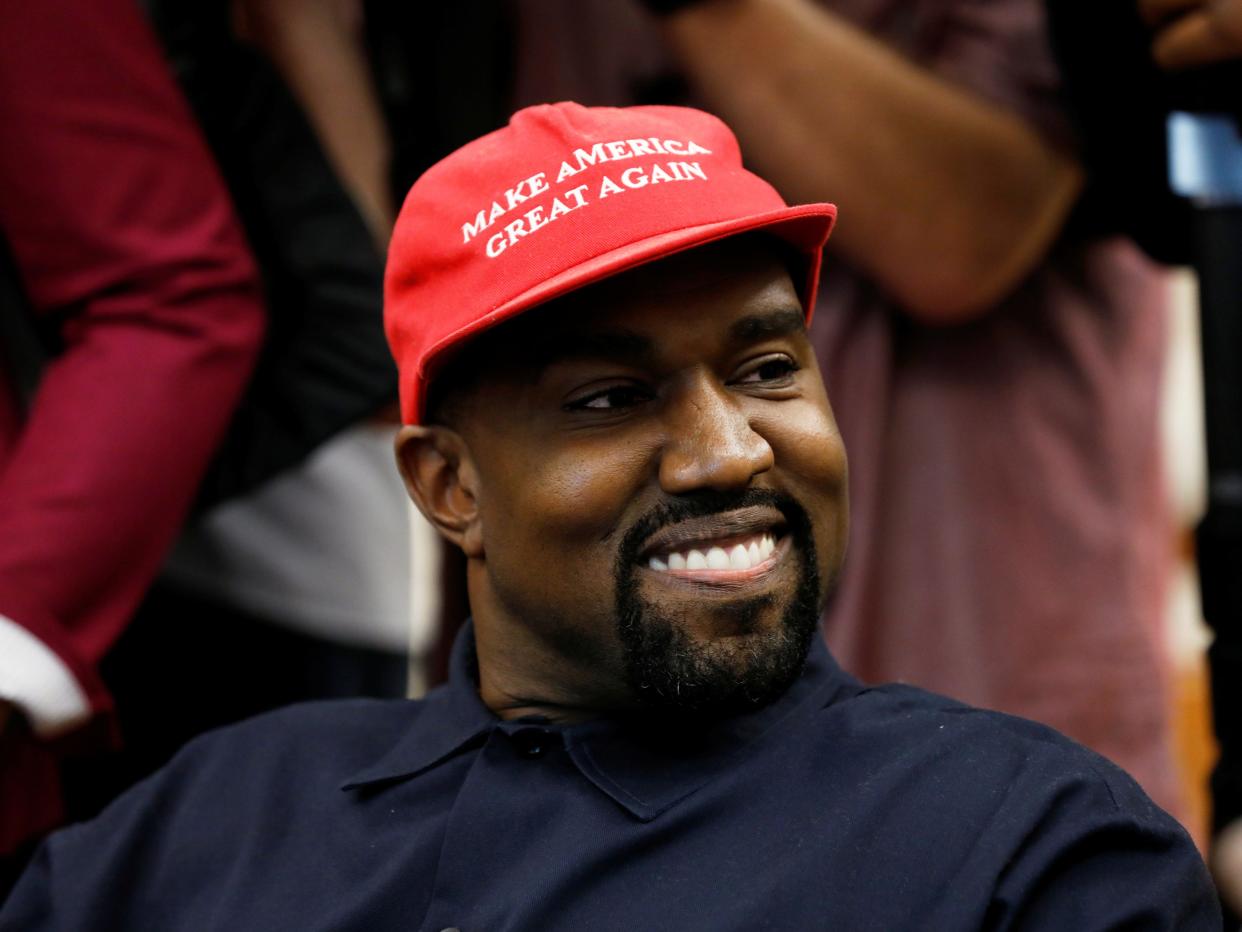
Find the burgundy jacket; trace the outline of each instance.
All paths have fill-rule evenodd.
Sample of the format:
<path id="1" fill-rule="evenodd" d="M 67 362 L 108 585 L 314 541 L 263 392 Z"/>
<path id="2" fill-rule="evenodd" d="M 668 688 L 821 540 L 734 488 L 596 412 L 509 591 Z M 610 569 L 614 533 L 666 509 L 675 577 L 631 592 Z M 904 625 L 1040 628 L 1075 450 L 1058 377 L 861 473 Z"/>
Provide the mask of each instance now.
<path id="1" fill-rule="evenodd" d="M 194 497 L 199 481 L 252 369 L 265 320 L 258 274 L 220 175 L 146 21 L 133 0 L 0 0 L 0 236 L 11 252 L 27 301 L 0 304 L 10 326 L 23 323 L 53 342 L 34 397 L 26 404 L 15 389 L 11 362 L 0 374 L 0 625 L 18 626 L 51 650 L 86 697 L 85 714 L 35 730 L 17 718 L 0 737 L 0 856 L 61 819 L 54 746 L 64 731 L 105 735 L 110 701 L 95 668 L 149 586 Z M 0 696 L 5 686 L 0 656 Z"/>

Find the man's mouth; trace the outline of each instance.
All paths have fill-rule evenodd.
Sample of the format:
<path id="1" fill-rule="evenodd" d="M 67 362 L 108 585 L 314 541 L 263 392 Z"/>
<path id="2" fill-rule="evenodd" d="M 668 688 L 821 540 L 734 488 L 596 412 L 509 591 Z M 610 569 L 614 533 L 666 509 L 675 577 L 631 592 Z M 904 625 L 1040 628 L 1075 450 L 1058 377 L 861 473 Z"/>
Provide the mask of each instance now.
<path id="1" fill-rule="evenodd" d="M 648 560 L 648 567 L 659 572 L 749 570 L 772 561 L 776 546 L 773 535 L 765 533 L 732 541 L 705 542 L 693 547 L 650 556 Z"/>
<path id="2" fill-rule="evenodd" d="M 641 552 L 640 563 L 648 569 L 668 577 L 711 584 L 740 584 L 762 577 L 779 562 L 787 550 L 784 517 L 776 509 L 762 506 L 741 509 L 682 522 L 663 528 L 651 537 Z"/>

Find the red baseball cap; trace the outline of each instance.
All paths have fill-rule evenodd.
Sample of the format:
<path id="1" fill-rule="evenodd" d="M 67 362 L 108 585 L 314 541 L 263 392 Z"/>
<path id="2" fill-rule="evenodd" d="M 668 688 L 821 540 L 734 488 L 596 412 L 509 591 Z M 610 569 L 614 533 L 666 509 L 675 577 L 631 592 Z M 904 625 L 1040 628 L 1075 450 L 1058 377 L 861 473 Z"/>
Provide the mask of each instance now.
<path id="1" fill-rule="evenodd" d="M 530 107 L 514 114 L 508 125 L 464 146 L 426 171 L 412 187 L 398 216 L 390 246 L 385 281 L 385 329 L 398 366 L 402 416 L 406 423 L 419 423 L 425 412 L 426 389 L 438 366 L 475 335 L 533 307 L 624 270 L 739 233 L 763 229 L 795 246 L 806 259 L 806 284 L 801 290 L 808 321 L 813 309 L 822 251 L 837 213 L 834 204 L 787 206 L 775 189 L 743 167 L 738 143 L 729 128 L 713 115 L 682 107 L 589 108 L 567 102 Z"/>

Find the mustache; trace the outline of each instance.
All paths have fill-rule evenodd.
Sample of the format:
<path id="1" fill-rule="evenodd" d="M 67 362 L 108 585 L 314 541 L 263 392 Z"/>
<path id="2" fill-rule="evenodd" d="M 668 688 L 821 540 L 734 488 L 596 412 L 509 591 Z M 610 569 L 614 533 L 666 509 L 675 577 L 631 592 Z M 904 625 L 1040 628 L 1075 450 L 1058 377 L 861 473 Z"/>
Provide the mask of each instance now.
<path id="1" fill-rule="evenodd" d="M 761 506 L 771 507 L 781 512 L 795 541 L 804 542 L 809 540 L 811 524 L 809 515 L 804 507 L 790 495 L 767 489 L 747 489 L 735 492 L 703 490 L 661 502 L 636 520 L 623 536 L 618 553 L 619 565 L 631 564 L 636 561 L 644 542 L 663 527 L 683 521 L 704 517 L 748 507 Z"/>

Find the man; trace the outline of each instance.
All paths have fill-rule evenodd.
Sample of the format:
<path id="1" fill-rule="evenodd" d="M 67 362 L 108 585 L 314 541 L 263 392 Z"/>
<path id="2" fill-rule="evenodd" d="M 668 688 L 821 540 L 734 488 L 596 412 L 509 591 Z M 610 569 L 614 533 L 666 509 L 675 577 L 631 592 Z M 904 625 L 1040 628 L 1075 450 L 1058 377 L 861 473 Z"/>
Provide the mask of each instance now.
<path id="1" fill-rule="evenodd" d="M 1117 769 L 1045 728 L 903 687 L 865 688 L 837 668 L 814 633 L 842 560 L 846 530 L 846 461 L 805 327 L 835 207 L 787 207 L 771 187 L 743 168 L 735 139 L 714 116 L 679 108 L 592 109 L 561 104 L 532 108 L 428 170 L 409 195 L 394 233 L 387 280 L 387 327 L 400 372 L 403 420 L 397 455 L 412 499 L 441 533 L 465 552 L 474 620 L 457 641 L 450 684 L 419 703 L 362 701 L 294 708 L 203 738 L 94 822 L 51 839 L 0 915 L 2 929 L 187 928 L 653 929 L 657 928 L 1214 929 L 1220 923 L 1210 882 L 1186 834 Z"/>

